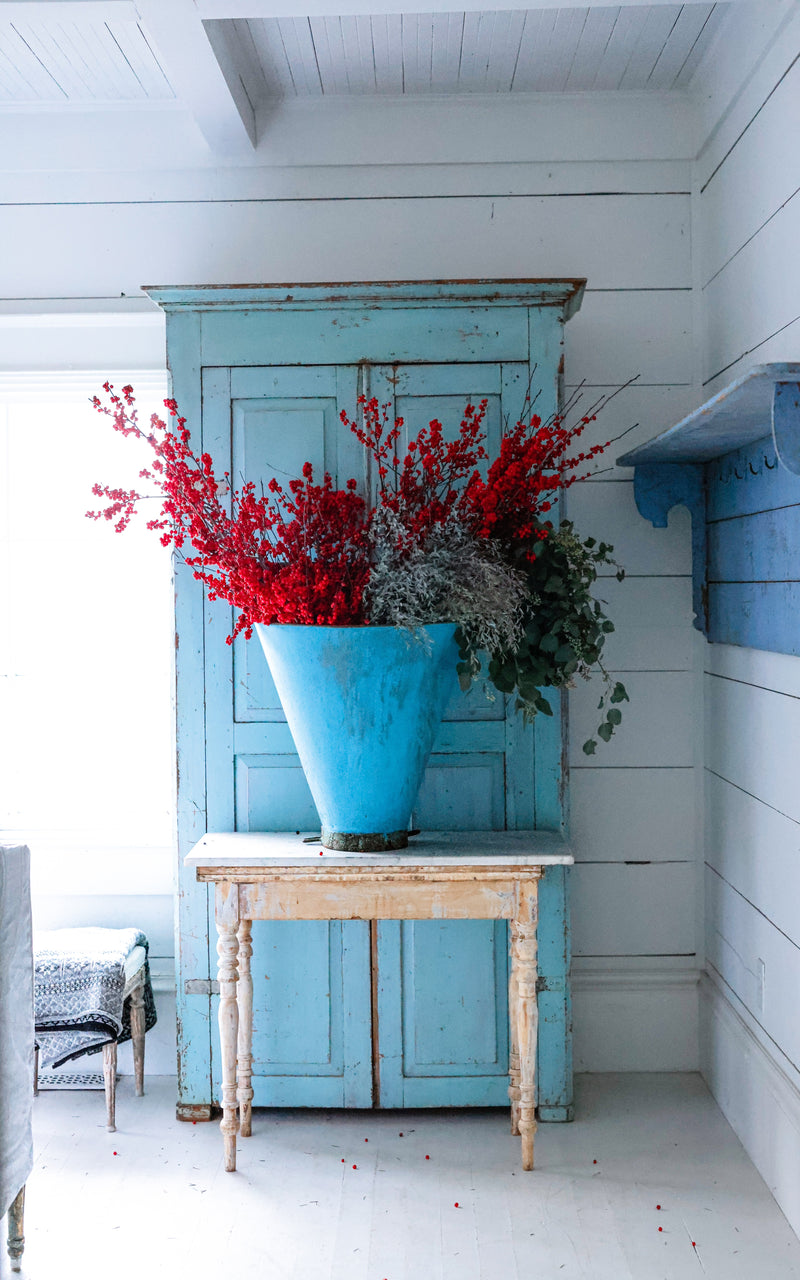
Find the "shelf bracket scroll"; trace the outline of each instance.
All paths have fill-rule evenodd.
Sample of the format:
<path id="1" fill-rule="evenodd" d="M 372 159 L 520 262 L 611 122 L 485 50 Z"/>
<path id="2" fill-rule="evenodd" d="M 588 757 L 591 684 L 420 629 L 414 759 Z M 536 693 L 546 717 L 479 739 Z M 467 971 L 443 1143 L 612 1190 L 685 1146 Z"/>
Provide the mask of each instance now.
<path id="1" fill-rule="evenodd" d="M 800 475 L 800 382 L 776 382 L 774 386 L 772 405 L 772 436 L 778 459 L 784 468 L 795 475 Z"/>
<path id="2" fill-rule="evenodd" d="M 692 564 L 694 627 L 707 633 L 708 613 L 706 508 L 706 490 L 705 469 L 702 463 L 682 463 L 659 462 L 636 464 L 634 479 L 634 496 L 639 513 L 656 528 L 667 528 L 668 514 L 673 507 L 683 505 L 690 510 L 692 524 Z"/>

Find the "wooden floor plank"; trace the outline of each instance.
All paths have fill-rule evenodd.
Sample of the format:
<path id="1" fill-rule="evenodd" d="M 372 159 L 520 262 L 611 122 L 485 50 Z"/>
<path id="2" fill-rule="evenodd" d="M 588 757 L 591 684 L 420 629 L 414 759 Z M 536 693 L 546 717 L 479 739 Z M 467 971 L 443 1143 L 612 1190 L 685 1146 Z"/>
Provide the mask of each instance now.
<path id="1" fill-rule="evenodd" d="M 28 1191 L 22 1277 L 107 1280 L 111 1257 L 115 1280 L 140 1280 L 143 1272 L 215 1280 L 222 1275 L 292 1280 L 528 1280 L 533 1276 L 577 1280 L 800 1280 L 800 1244 L 698 1075 L 579 1076 L 575 1124 L 539 1126 L 535 1170 L 524 1174 L 519 1167 L 519 1141 L 510 1137 L 506 1113 L 498 1110 L 388 1112 L 256 1111 L 252 1138 L 240 1143 L 237 1173 L 224 1173 L 217 1124 L 179 1124 L 174 1118 L 175 1080 L 149 1077 L 145 1098 L 134 1098 L 131 1078 L 119 1080 L 116 1135 L 105 1133 L 103 1093 L 42 1092 L 35 1105 L 37 1160 Z M 0 1276 L 10 1275 L 4 1255 Z"/>

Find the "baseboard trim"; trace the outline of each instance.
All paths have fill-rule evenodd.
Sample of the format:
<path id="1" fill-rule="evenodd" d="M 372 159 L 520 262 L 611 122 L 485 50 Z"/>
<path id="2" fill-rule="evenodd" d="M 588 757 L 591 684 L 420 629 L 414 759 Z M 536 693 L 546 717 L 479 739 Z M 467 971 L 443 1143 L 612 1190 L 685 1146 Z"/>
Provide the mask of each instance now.
<path id="1" fill-rule="evenodd" d="M 696 969 L 623 969 L 608 967 L 600 967 L 590 969 L 573 971 L 571 978 L 572 988 L 576 992 L 589 991 L 639 992 L 680 987 L 696 987 L 700 979 L 700 972 Z"/>
<path id="2" fill-rule="evenodd" d="M 697 1071 L 699 1067 L 698 1026 L 698 992 L 699 970 L 676 964 L 674 957 L 658 962 L 652 958 L 643 958 L 638 968 L 629 956 L 616 961 L 580 961 L 573 967 L 572 980 L 575 1070 L 583 1072 L 616 1072 Z"/>
<path id="3" fill-rule="evenodd" d="M 796 1233 L 800 1236 L 800 1081 L 794 1080 L 762 1042 L 756 1030 L 748 1024 L 746 1011 L 739 1011 L 709 975 L 703 974 L 700 985 L 700 1070 L 713 1096 Z"/>
<path id="4" fill-rule="evenodd" d="M 174 966 L 174 962 L 171 958 L 151 960 L 150 965 L 151 980 L 153 991 L 157 994 L 170 994 L 174 996 L 176 992 L 176 982 Z"/>

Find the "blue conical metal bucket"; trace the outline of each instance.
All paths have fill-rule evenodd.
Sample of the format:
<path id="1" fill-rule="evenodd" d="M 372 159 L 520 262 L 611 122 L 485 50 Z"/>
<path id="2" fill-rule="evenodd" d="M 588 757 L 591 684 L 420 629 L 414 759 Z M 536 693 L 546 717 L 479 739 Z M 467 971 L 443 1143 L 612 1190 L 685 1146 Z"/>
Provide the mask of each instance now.
<path id="1" fill-rule="evenodd" d="M 452 623 L 437 623 L 416 633 L 392 626 L 336 627 L 304 625 L 257 625 L 257 629 L 322 825 L 323 845 L 338 850 L 378 851 L 406 847 L 410 815 L 445 707 L 457 686 L 456 667 L 458 652 Z"/>

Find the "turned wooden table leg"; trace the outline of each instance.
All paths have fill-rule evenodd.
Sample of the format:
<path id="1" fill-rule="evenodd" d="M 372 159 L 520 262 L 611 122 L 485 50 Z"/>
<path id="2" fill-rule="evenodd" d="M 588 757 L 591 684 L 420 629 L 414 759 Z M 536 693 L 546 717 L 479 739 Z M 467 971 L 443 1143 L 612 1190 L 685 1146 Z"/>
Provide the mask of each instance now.
<path id="1" fill-rule="evenodd" d="M 537 913 L 538 881 L 532 880 L 521 883 L 519 887 L 513 946 L 516 962 L 518 995 L 517 1002 L 517 1021 L 520 1061 L 519 1131 L 521 1136 L 523 1170 L 531 1170 L 534 1166 L 534 1136 L 536 1131 L 535 1108 L 535 1082 L 538 1018 L 536 983 L 537 977 Z"/>
<path id="2" fill-rule="evenodd" d="M 134 1066 L 135 1090 L 137 1096 L 143 1096 L 144 1090 L 145 1021 L 144 994 L 144 985 L 143 981 L 137 985 L 131 993 L 130 1019 Z"/>
<path id="3" fill-rule="evenodd" d="M 513 919 L 510 923 L 511 960 L 509 978 L 509 995 L 508 999 L 509 1015 L 509 1086 L 508 1091 L 511 1107 L 511 1135 L 519 1136 L 520 1068 L 518 1025 L 518 965 L 515 947 L 517 932 L 516 923 Z"/>
<path id="4" fill-rule="evenodd" d="M 115 1100 L 117 1069 L 117 1042 L 113 1041 L 103 1045 L 103 1068 L 107 1117 L 107 1132 L 116 1132 L 115 1117 Z"/>
<path id="5" fill-rule="evenodd" d="M 240 923 L 238 931 L 238 1030 L 237 1089 L 241 1137 L 252 1136 L 252 1101 L 254 1092 L 251 1085 L 252 1063 L 252 1024 L 253 984 L 251 970 L 252 943 L 251 938 L 252 922 L 245 918 Z"/>
<path id="6" fill-rule="evenodd" d="M 12 1271 L 18 1272 L 21 1268 L 20 1260 L 24 1249 L 24 1232 L 23 1228 L 24 1216 L 25 1186 L 23 1186 L 9 1208 L 7 1217 L 8 1231 L 7 1247 L 10 1260 L 10 1267 Z"/>
<path id="7" fill-rule="evenodd" d="M 230 1172 L 236 1169 L 237 1105 L 236 1069 L 237 1061 L 238 1019 L 237 989 L 238 981 L 238 886 L 222 882 L 216 886 L 216 920 L 218 932 L 218 976 L 220 988 L 219 1016 L 222 1080 L 222 1119 L 220 1124 L 224 1145 L 225 1170 Z"/>

